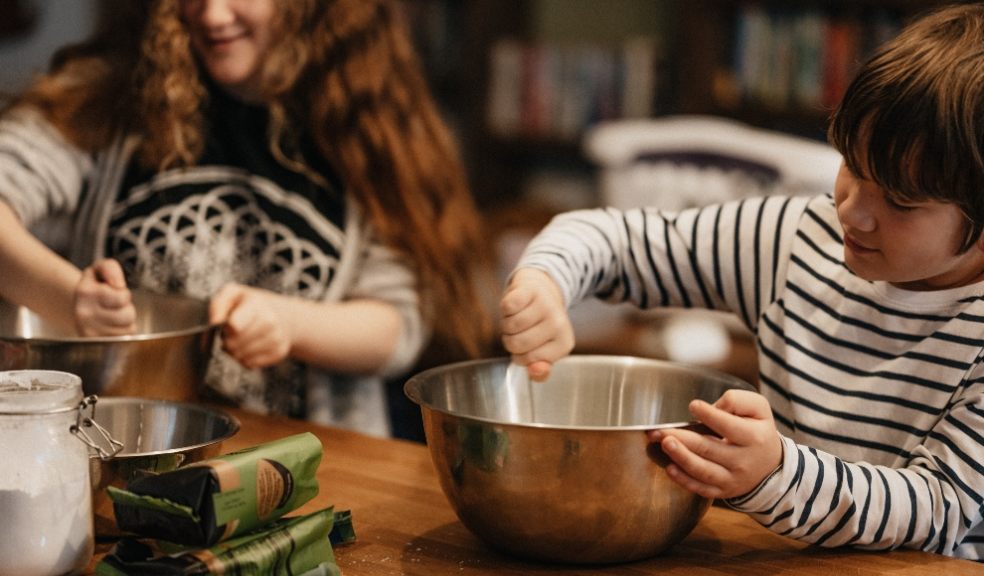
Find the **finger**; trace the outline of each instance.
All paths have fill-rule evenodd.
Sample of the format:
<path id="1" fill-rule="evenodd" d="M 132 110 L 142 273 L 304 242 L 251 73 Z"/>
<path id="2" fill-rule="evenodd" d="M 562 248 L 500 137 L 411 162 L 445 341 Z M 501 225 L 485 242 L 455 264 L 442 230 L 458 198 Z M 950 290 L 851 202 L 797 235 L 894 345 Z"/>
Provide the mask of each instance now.
<path id="1" fill-rule="evenodd" d="M 518 313 L 527 308 L 532 301 L 533 297 L 533 292 L 523 287 L 508 288 L 500 301 L 500 312 L 503 318 L 508 318 Z"/>
<path id="2" fill-rule="evenodd" d="M 279 337 L 275 331 L 266 329 L 257 330 L 255 326 L 238 334 L 226 341 L 226 351 L 238 361 L 248 368 L 254 368 L 263 367 L 278 363 L 287 357 L 289 351 L 284 339 Z"/>
<path id="3" fill-rule="evenodd" d="M 768 402 L 761 394 L 752 391 L 732 389 L 726 391 L 713 405 L 718 408 L 735 415 L 748 418 L 763 419 L 771 418 L 771 407 Z"/>
<path id="4" fill-rule="evenodd" d="M 505 335 L 514 335 L 530 329 L 543 321 L 545 316 L 542 310 L 529 306 L 527 306 L 509 316 L 504 316 L 501 321 L 500 328 L 501 333 Z"/>
<path id="5" fill-rule="evenodd" d="M 529 364 L 527 367 L 528 374 L 530 379 L 539 382 L 545 381 L 549 377 L 552 367 L 552 363 L 545 361 L 536 361 Z"/>
<path id="6" fill-rule="evenodd" d="M 718 498 L 724 495 L 723 490 L 716 486 L 702 482 L 689 475 L 679 466 L 675 464 L 670 464 L 665 469 L 668 476 L 676 483 L 685 489 L 706 498 Z"/>
<path id="7" fill-rule="evenodd" d="M 274 365 L 282 361 L 286 356 L 280 352 L 277 348 L 266 348 L 245 355 L 238 361 L 246 367 L 252 369 L 259 368 L 263 368 Z"/>
<path id="8" fill-rule="evenodd" d="M 746 445 L 756 440 L 756 430 L 750 424 L 750 418 L 758 419 L 754 416 L 746 416 L 733 413 L 701 400 L 694 400 L 690 404 L 691 413 L 700 421 L 715 432 L 732 443 L 738 445 Z"/>
<path id="9" fill-rule="evenodd" d="M 126 287 L 118 288 L 105 286 L 97 291 L 97 300 L 99 307 L 116 312 L 132 308 L 132 294 Z"/>
<path id="10" fill-rule="evenodd" d="M 524 354 L 519 354 L 513 353 L 514 361 L 519 364 L 528 366 L 541 361 L 545 362 L 552 363 L 568 355 L 573 348 L 573 344 L 557 340 L 551 340 L 543 345 Z"/>
<path id="11" fill-rule="evenodd" d="M 108 313 L 103 313 L 99 315 L 98 321 L 106 327 L 119 329 L 125 331 L 131 331 L 135 328 L 136 320 L 136 309 L 132 306 L 126 306 Z"/>
<path id="12" fill-rule="evenodd" d="M 223 287 L 210 298 L 209 307 L 209 322 L 213 324 L 221 324 L 226 323 L 232 310 L 237 307 L 242 299 L 243 295 L 242 291 L 236 285 L 228 284 Z"/>
<path id="13" fill-rule="evenodd" d="M 687 431 L 673 430 L 665 432 L 660 445 L 665 454 L 689 476 L 697 481 L 707 485 L 722 486 L 730 476 L 729 470 L 715 460 L 715 445 L 719 440 Z"/>
<path id="14" fill-rule="evenodd" d="M 97 279 L 102 282 L 113 288 L 120 289 L 127 289 L 126 280 L 122 267 L 118 261 L 114 259 L 107 258 L 97 261 L 92 267 Z"/>
<path id="15" fill-rule="evenodd" d="M 235 334 L 245 334 L 255 322 L 255 312 L 250 306 L 244 305 L 242 297 L 238 297 L 233 300 L 234 307 L 228 313 L 225 322 L 224 330 L 228 333 Z"/>
<path id="16" fill-rule="evenodd" d="M 136 331 L 136 310 L 132 307 L 113 310 L 102 308 L 91 308 L 86 311 L 82 311 L 78 319 L 77 328 L 81 336 L 117 336 L 131 334 Z"/>
<path id="17" fill-rule="evenodd" d="M 553 340 L 557 339 L 558 334 L 558 330 L 547 321 L 543 321 L 520 332 L 511 334 L 507 333 L 503 334 L 502 339 L 503 343 L 507 350 L 514 354 L 526 354 L 545 345 Z"/>

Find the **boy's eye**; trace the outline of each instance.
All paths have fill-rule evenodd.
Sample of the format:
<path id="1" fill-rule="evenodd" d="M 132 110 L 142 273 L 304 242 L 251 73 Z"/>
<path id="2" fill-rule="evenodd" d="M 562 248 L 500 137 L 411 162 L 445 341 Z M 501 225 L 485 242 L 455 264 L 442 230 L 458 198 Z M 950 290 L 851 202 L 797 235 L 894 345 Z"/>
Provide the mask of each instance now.
<path id="1" fill-rule="evenodd" d="M 889 195 L 885 195 L 885 200 L 889 207 L 897 211 L 904 212 L 908 212 L 916 209 L 918 206 L 913 204 L 901 203 L 896 200 Z"/>

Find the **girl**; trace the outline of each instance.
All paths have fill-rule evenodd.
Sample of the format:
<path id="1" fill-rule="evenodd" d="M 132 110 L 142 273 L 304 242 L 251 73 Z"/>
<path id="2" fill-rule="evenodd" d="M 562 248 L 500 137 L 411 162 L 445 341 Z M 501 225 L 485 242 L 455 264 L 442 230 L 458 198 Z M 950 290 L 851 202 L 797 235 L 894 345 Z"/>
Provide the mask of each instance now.
<path id="1" fill-rule="evenodd" d="M 382 435 L 388 432 L 380 378 L 411 368 L 433 327 L 445 341 L 460 343 L 460 354 L 481 355 L 489 329 L 470 274 L 480 250 L 478 221 L 453 140 L 440 119 L 393 5 L 387 0 L 123 0 L 106 10 L 111 15 L 90 41 L 60 50 L 47 73 L 7 109 L 0 122 L 0 269 L 5 270 L 0 296 L 76 325 L 82 334 L 122 334 L 133 330 L 132 287 L 211 298 L 211 321 L 223 323 L 223 349 L 209 367 L 208 388 L 246 407 L 339 424 Z M 44 216 L 63 212 L 73 215 L 68 259 L 63 259 L 28 231 Z M 433 323 L 435 312 L 453 302 L 457 311 Z"/>

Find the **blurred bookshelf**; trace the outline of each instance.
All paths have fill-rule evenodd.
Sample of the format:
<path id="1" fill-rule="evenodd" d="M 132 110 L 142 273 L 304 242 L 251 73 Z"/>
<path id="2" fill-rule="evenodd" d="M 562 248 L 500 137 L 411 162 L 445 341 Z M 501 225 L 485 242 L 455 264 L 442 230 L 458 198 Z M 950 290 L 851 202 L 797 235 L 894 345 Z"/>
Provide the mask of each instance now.
<path id="1" fill-rule="evenodd" d="M 759 126 L 823 140 L 827 119 L 859 63 L 880 43 L 895 34 L 908 19 L 945 2 L 934 0 L 513 0 L 400 0 L 435 93 L 462 146 L 476 200 L 489 211 L 525 198 L 531 189 L 541 191 L 554 173 L 569 184 L 571 177 L 592 178 L 592 168 L 583 156 L 580 142 L 585 131 L 601 120 L 674 114 L 716 114 Z M 557 209 L 573 208 L 586 201 L 578 196 Z"/>
<path id="2" fill-rule="evenodd" d="M 894 36 L 908 20 L 949 2 L 934 0 L 756 0 L 689 0 L 680 3 L 679 22 L 683 30 L 675 52 L 679 60 L 689 59 L 689 65 L 678 67 L 676 110 L 681 113 L 714 114 L 735 118 L 759 126 L 823 140 L 828 118 L 859 66 L 880 44 Z"/>
<path id="3" fill-rule="evenodd" d="M 860 62 L 878 42 L 893 35 L 910 17 L 944 3 L 932 0 L 510 0 L 400 0 L 436 96 L 461 145 L 475 198 L 485 217 L 496 282 L 488 286 L 490 307 L 494 310 L 499 290 L 527 241 L 559 211 L 598 204 L 597 168 L 589 162 L 582 147 L 583 134 L 598 122 L 610 119 L 685 114 L 719 115 L 769 129 L 823 140 L 828 116 Z M 606 313 L 597 319 L 590 309 L 574 316 L 579 352 L 663 357 L 658 339 L 666 319 Z M 730 336 L 729 352 L 714 366 L 754 382 L 757 372 L 754 339 L 738 331 Z M 397 416 L 397 435 L 419 439 L 419 416 L 394 386 L 389 400 Z M 454 360 L 433 344 L 417 366 L 417 370 Z"/>

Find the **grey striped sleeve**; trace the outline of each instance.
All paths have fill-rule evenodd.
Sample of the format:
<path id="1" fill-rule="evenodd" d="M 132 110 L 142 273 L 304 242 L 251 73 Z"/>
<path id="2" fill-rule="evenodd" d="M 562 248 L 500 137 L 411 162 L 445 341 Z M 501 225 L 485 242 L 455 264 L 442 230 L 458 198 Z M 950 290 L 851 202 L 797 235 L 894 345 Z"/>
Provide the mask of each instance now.
<path id="1" fill-rule="evenodd" d="M 420 307 L 421 303 L 418 294 L 418 280 L 414 271 L 407 263 L 405 258 L 401 258 L 392 249 L 377 243 L 370 243 L 365 248 L 361 268 L 354 283 L 346 297 L 355 299 L 360 298 L 369 298 L 384 301 L 396 307 L 400 313 L 403 321 L 403 328 L 395 350 L 390 360 L 380 373 L 384 376 L 400 374 L 412 367 L 429 336 L 429 331 L 423 320 Z"/>
<path id="2" fill-rule="evenodd" d="M 19 109 L 7 113 L 0 121 L 0 199 L 8 203 L 24 224 L 30 226 L 48 215 L 73 211 L 77 207 L 85 181 L 92 165 L 91 156 L 70 143 L 36 111 Z"/>

